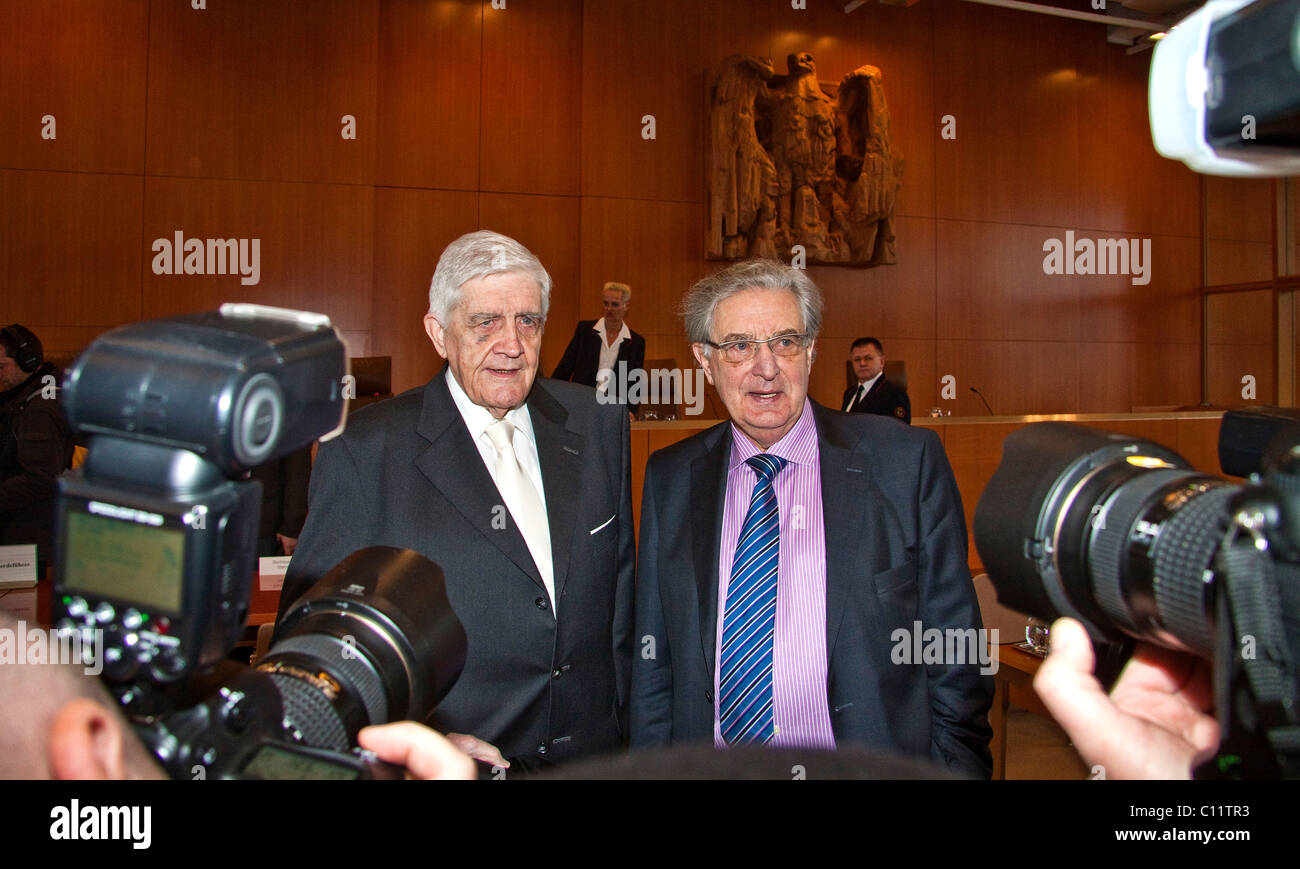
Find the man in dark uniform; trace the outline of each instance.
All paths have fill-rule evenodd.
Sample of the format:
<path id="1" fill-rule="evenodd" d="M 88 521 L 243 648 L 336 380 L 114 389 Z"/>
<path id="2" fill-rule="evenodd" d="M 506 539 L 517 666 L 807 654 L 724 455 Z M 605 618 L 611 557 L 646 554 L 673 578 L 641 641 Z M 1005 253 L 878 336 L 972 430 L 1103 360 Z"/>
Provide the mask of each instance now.
<path id="1" fill-rule="evenodd" d="M 905 390 L 887 379 L 883 373 L 885 358 L 882 346 L 875 337 L 862 337 L 853 342 L 851 349 L 851 361 L 859 384 L 846 389 L 841 403 L 842 411 L 892 416 L 909 425 L 911 416 L 910 401 Z"/>

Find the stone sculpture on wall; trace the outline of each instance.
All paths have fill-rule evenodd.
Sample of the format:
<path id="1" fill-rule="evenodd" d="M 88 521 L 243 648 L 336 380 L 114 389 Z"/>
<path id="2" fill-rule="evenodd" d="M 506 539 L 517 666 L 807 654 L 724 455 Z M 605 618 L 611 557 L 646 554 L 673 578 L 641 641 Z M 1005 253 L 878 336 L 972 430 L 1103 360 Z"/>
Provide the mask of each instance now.
<path id="1" fill-rule="evenodd" d="M 819 84 L 811 54 L 789 55 L 787 75 L 777 75 L 769 59 L 742 55 L 730 55 L 710 77 L 709 218 L 707 254 L 710 259 L 736 259 L 756 256 L 789 259 L 795 245 L 803 245 L 807 262 L 861 265 L 896 263 L 894 212 L 903 161 L 893 149 L 881 70 L 865 65 L 844 77 L 832 96 Z"/>

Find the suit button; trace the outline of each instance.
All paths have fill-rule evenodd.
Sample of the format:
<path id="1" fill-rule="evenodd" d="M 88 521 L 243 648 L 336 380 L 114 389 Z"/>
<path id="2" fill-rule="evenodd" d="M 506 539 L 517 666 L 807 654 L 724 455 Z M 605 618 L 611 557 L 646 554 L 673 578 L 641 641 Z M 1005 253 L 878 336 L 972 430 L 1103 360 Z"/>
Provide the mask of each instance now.
<path id="1" fill-rule="evenodd" d="M 559 669 L 554 669 L 551 674 L 551 678 L 554 680 L 558 680 L 563 672 Z"/>
<path id="2" fill-rule="evenodd" d="M 543 597 L 539 597 L 535 599 L 535 604 L 539 610 L 544 610 L 548 608 L 548 600 Z"/>
<path id="3" fill-rule="evenodd" d="M 546 743 L 542 743 L 537 746 L 536 752 L 539 756 L 543 756 L 547 755 L 548 751 L 548 747 Z"/>
<path id="4" fill-rule="evenodd" d="M 713 699 L 711 690 L 706 689 L 706 701 L 712 704 Z"/>

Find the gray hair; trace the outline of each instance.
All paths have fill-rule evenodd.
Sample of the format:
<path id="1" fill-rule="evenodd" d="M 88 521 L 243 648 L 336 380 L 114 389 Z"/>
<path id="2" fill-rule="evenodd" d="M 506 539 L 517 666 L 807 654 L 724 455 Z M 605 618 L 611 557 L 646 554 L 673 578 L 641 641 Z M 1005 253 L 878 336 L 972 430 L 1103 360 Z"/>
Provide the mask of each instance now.
<path id="1" fill-rule="evenodd" d="M 429 312 L 445 325 L 449 322 L 450 312 L 460 300 L 462 286 L 469 281 L 497 274 L 520 272 L 531 278 L 539 285 L 541 292 L 541 315 L 544 320 L 547 313 L 552 282 L 550 276 L 537 257 L 516 240 L 492 231 L 481 230 L 463 235 L 448 245 L 441 255 L 431 282 L 429 292 Z"/>
<path id="2" fill-rule="evenodd" d="M 727 268 L 701 279 L 688 290 L 682 302 L 681 309 L 689 342 L 707 345 L 712 338 L 713 319 L 717 306 L 726 299 L 741 291 L 754 288 L 784 290 L 794 295 L 803 320 L 803 330 L 810 340 L 816 338 L 820 329 L 824 305 L 821 291 L 803 271 L 769 259 L 753 259 L 735 263 Z"/>
<path id="3" fill-rule="evenodd" d="M 630 301 L 631 293 L 631 289 L 629 285 L 625 283 L 613 281 L 609 281 L 604 284 L 602 292 L 614 290 L 620 292 L 623 302 L 626 303 Z"/>

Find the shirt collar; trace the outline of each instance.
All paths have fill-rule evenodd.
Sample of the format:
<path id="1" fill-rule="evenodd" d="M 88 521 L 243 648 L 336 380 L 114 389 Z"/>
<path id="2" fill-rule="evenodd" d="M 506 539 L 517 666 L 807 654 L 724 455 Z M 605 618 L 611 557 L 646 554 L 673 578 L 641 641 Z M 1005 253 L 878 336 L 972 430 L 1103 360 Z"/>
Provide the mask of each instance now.
<path id="1" fill-rule="evenodd" d="M 447 368 L 447 383 L 451 396 L 476 445 L 490 425 L 497 419 L 487 409 L 474 403 L 459 384 L 450 367 Z M 505 419 L 511 422 L 517 432 L 522 433 L 535 448 L 536 444 L 528 408 L 526 403 L 507 412 Z"/>
<path id="2" fill-rule="evenodd" d="M 602 317 L 596 320 L 593 330 L 601 334 L 603 340 L 604 338 L 607 344 L 605 319 Z M 616 337 L 617 340 L 630 340 L 630 329 L 624 319 L 620 330 Z"/>
<path id="3" fill-rule="evenodd" d="M 789 432 L 769 448 L 766 452 L 780 457 L 795 465 L 811 465 L 817 460 L 817 431 L 810 400 L 806 398 L 799 418 Z M 753 442 L 738 429 L 733 421 L 732 426 L 732 446 L 729 470 L 733 470 L 749 458 L 762 452 Z"/>
<path id="4" fill-rule="evenodd" d="M 864 382 L 860 382 L 859 386 L 865 386 L 868 392 L 880 378 L 883 374 L 883 370 L 872 378 Z"/>

